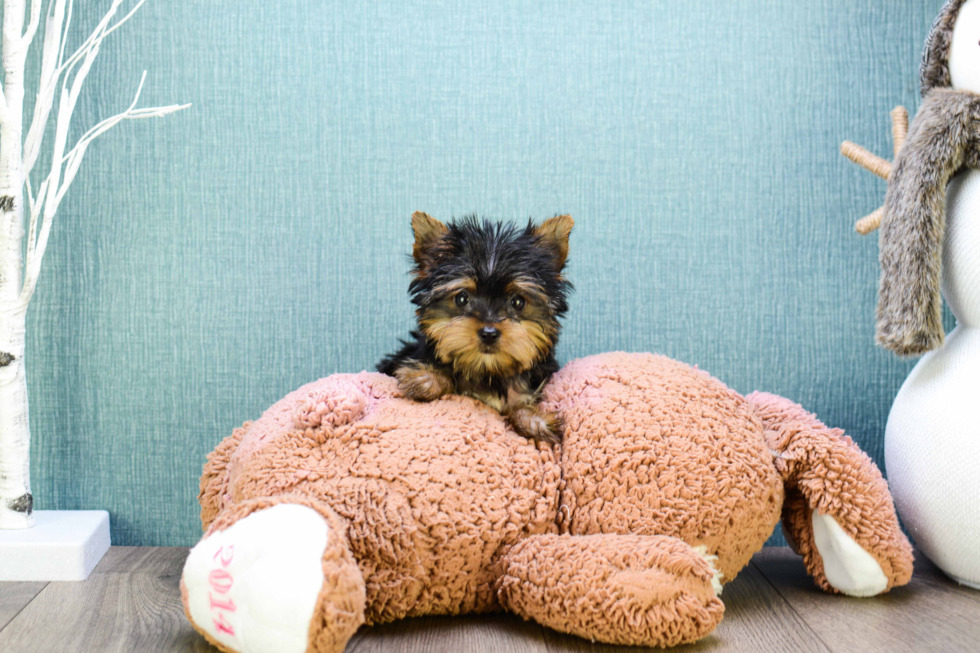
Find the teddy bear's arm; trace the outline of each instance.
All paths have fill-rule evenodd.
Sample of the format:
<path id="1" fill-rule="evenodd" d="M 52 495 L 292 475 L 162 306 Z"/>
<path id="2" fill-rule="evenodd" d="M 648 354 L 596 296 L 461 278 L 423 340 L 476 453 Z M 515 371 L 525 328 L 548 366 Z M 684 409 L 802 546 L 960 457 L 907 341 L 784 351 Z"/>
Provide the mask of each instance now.
<path id="1" fill-rule="evenodd" d="M 669 646 L 696 641 L 711 632 L 721 620 L 725 608 L 717 595 L 721 589 L 720 579 L 709 557 L 673 537 L 604 534 L 587 536 L 533 535 L 504 554 L 497 584 L 498 598 L 506 609 L 546 626 L 593 640 L 614 644 L 650 646 Z"/>

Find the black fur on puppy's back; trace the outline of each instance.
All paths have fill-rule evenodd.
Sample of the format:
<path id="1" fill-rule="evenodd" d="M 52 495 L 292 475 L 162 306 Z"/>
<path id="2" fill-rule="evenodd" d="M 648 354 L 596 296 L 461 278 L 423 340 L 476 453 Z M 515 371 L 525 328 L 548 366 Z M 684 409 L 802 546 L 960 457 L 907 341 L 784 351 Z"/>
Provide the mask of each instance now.
<path id="1" fill-rule="evenodd" d="M 383 358 L 376 366 L 377 371 L 390 376 L 394 376 L 397 369 L 407 360 L 414 360 L 418 361 L 435 360 L 436 356 L 434 348 L 420 331 L 413 330 L 409 333 L 411 340 L 400 339 L 399 342 L 401 346 L 397 352 Z"/>

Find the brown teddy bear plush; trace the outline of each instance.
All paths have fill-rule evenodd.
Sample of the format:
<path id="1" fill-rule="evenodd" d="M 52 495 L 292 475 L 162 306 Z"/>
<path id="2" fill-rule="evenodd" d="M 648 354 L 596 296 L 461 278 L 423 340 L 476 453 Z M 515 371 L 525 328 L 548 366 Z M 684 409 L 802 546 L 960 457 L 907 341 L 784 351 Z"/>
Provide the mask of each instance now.
<path id="1" fill-rule="evenodd" d="M 559 446 L 531 442 L 515 434 L 495 411 L 471 399 L 452 395 L 426 405 L 405 399 L 392 378 L 376 373 L 331 376 L 298 389 L 224 440 L 209 457 L 200 483 L 204 537 L 187 558 L 181 585 L 185 612 L 198 630 L 223 651 L 341 652 L 358 627 L 418 615 L 508 611 L 561 631 L 608 643 L 661 647 L 692 642 L 712 632 L 724 614 L 721 592 L 763 545 L 782 515 L 785 532 L 820 587 L 856 596 L 876 595 L 911 579 L 912 551 L 898 524 L 887 485 L 870 459 L 841 431 L 827 428 L 796 404 L 770 394 L 739 395 L 706 373 L 658 355 L 613 353 L 570 362 L 548 382 L 541 404 L 564 418 L 564 442 Z"/>

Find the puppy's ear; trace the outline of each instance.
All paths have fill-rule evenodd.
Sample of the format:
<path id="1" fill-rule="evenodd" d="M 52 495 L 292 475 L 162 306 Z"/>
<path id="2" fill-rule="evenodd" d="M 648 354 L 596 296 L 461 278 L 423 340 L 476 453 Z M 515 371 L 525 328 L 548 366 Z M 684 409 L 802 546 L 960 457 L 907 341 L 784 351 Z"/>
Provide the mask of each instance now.
<path id="1" fill-rule="evenodd" d="M 561 215 L 546 220 L 539 226 L 535 228 L 534 233 L 544 245 L 551 249 L 554 255 L 557 267 L 560 271 L 564 267 L 568 254 L 570 233 L 574 225 L 574 221 L 570 215 Z"/>
<path id="2" fill-rule="evenodd" d="M 415 238 L 413 249 L 413 257 L 420 268 L 427 261 L 432 259 L 427 254 L 433 247 L 437 243 L 448 233 L 447 226 L 423 212 L 418 211 L 412 214 L 412 227 Z"/>

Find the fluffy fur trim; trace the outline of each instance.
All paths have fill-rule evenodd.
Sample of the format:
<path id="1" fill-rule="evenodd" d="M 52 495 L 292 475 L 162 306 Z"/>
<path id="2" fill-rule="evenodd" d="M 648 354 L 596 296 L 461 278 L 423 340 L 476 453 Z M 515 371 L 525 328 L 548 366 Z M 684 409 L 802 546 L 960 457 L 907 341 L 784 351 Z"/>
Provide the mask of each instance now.
<path id="1" fill-rule="evenodd" d="M 920 77 L 921 91 L 923 98 L 935 88 L 949 88 L 951 84 L 950 70 L 948 61 L 953 31 L 959 12 L 967 0 L 949 0 L 934 23 L 924 51 L 920 69 Z"/>
<path id="2" fill-rule="evenodd" d="M 980 159 L 980 95 L 938 88 L 927 95 L 910 129 L 906 143 L 898 155 L 889 183 L 880 235 L 880 258 L 882 274 L 879 286 L 876 337 L 878 344 L 902 356 L 919 355 L 943 344 L 941 280 L 941 259 L 945 222 L 947 185 L 954 174 L 965 165 L 975 165 Z"/>

